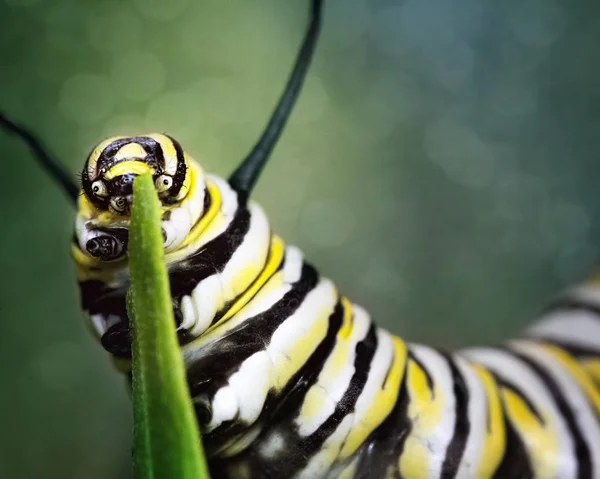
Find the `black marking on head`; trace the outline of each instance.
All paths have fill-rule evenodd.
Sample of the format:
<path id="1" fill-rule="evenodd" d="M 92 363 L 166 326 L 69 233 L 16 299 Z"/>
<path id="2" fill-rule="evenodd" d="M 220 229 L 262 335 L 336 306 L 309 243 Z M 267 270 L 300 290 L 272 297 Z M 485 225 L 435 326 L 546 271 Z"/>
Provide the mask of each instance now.
<path id="1" fill-rule="evenodd" d="M 149 137 L 141 136 L 139 137 L 130 137 L 115 140 L 105 147 L 98 157 L 96 165 L 96 178 L 100 177 L 108 171 L 113 166 L 117 163 L 114 158 L 120 149 L 129 144 L 139 144 L 148 155 L 142 161 L 146 163 L 150 166 L 158 170 L 163 170 L 165 166 L 164 154 L 160 143 L 154 139 Z"/>
<path id="2" fill-rule="evenodd" d="M 137 144 L 141 146 L 147 154 L 145 158 L 138 160 L 147 164 L 155 170 L 156 177 L 164 172 L 165 160 L 163 150 L 159 142 L 152 138 L 144 136 L 134 136 L 115 140 L 108 145 L 101 151 L 96 160 L 94 177 L 90 177 L 88 171 L 88 164 L 93 159 L 90 154 L 82 171 L 81 177 L 82 187 L 88 198 L 97 208 L 105 210 L 109 208 L 110 196 L 123 196 L 131 194 L 132 183 L 134 175 L 124 175 L 108 180 L 104 179 L 104 175 L 116 164 L 120 162 L 115 160 L 115 156 L 121 148 L 129 144 Z M 99 197 L 94 194 L 92 190 L 92 183 L 99 179 L 105 182 L 108 192 L 108 196 L 104 197 Z"/>
<path id="3" fill-rule="evenodd" d="M 168 200 L 170 203 L 175 201 L 186 179 L 187 169 L 184 152 L 179 142 L 173 138 L 167 135 L 165 135 L 172 143 L 176 152 L 177 160 L 177 168 L 175 173 L 172 178 L 173 178 L 173 183 L 171 187 L 168 191 L 169 195 Z"/>
<path id="4" fill-rule="evenodd" d="M 112 229 L 87 241 L 86 246 L 87 252 L 92 256 L 103 261 L 108 261 L 116 259 L 125 253 L 127 249 L 128 237 L 128 231 L 125 229 Z"/>

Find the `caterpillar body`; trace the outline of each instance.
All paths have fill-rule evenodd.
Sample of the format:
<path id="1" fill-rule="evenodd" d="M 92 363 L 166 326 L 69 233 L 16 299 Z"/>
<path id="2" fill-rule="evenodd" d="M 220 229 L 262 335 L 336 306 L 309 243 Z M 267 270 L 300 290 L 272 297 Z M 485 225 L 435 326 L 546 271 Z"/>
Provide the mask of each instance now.
<path id="1" fill-rule="evenodd" d="M 122 371 L 128 372 L 131 345 L 124 297 L 128 288 L 127 243 L 133 178 L 143 172 L 151 172 L 161 204 L 164 246 L 174 310 L 191 395 L 214 477 L 476 478 L 600 479 L 600 282 L 594 278 L 560 296 L 522 336 L 499 347 L 476 348 L 450 353 L 423 345 L 409 343 L 376 326 L 366 310 L 352 302 L 303 258 L 302 252 L 273 233 L 263 209 L 248 197 L 284 125 L 302 84 L 319 31 L 321 2 L 313 0 L 310 26 L 289 82 L 270 122 L 259 142 L 228 181 L 205 173 L 175 139 L 163 134 L 109 138 L 94 148 L 84 165 L 80 187 L 76 187 L 32 134 L 0 114 L 0 125 L 23 139 L 78 206 L 72 249 L 84 309 L 89 315 L 91 328 Z"/>

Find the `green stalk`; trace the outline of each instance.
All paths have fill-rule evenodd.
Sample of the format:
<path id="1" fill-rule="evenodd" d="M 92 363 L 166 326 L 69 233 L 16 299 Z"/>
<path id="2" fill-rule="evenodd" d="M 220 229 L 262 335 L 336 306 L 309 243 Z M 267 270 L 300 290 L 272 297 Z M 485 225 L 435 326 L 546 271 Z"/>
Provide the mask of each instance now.
<path id="1" fill-rule="evenodd" d="M 133 457 L 134 475 L 135 479 L 203 479 L 209 477 L 197 424 L 187 385 L 183 362 L 176 334 L 167 272 L 165 267 L 159 205 L 151 174 L 142 174 L 134 180 L 129 247 L 129 265 L 131 277 L 131 286 L 128 296 L 128 313 L 131 320 L 132 334 L 134 445 Z"/>

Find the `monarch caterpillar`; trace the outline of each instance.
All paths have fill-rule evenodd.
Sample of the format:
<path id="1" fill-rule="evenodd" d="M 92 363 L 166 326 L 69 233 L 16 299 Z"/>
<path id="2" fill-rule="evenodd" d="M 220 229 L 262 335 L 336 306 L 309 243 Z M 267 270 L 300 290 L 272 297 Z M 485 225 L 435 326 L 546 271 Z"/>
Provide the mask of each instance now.
<path id="1" fill-rule="evenodd" d="M 322 2 L 313 0 L 310 26 L 288 85 L 262 137 L 228 182 L 204 172 L 173 138 L 160 134 L 104 140 L 90 154 L 83 169 L 81 189 L 74 184 L 32 134 L 0 114 L 0 124 L 23 139 L 78 206 L 73 248 L 83 305 L 103 345 L 126 372 L 130 341 L 123 297 L 128 286 L 126 264 L 128 213 L 133 176 L 143 171 L 152 171 L 163 208 L 163 231 L 175 313 L 190 386 L 214 476 L 301 477 L 523 477 L 583 478 L 600 477 L 600 321 L 600 289 L 594 279 L 560 297 L 522 337 L 499 348 L 474 348 L 450 354 L 422 345 L 410 344 L 376 327 L 365 310 L 346 299 L 327 278 L 322 278 L 295 247 L 286 245 L 271 231 L 262 209 L 248 198 L 300 91 L 318 36 Z"/>

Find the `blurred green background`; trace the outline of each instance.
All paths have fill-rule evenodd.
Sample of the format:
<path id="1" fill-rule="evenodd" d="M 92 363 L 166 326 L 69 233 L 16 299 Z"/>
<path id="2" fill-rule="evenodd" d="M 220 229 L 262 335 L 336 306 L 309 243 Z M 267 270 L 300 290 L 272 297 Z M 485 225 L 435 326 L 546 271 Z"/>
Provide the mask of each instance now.
<path id="1" fill-rule="evenodd" d="M 599 15 L 596 2 L 540 0 L 328 0 L 321 42 L 301 99 L 255 195 L 269 213 L 276 230 L 337 282 L 347 296 L 368 308 L 379 323 L 410 339 L 446 347 L 495 342 L 516 333 L 551 295 L 582 277 L 596 261 L 600 231 L 597 178 L 600 117 Z M 4 0 L 0 5 L 0 108 L 35 129 L 75 175 L 93 145 L 108 135 L 169 132 L 209 171 L 227 176 L 256 139 L 283 86 L 305 28 L 308 1 L 162 1 Z M 2 388 L 0 402 L 0 478 L 125 478 L 130 476 L 130 403 L 122 380 L 84 326 L 68 250 L 74 211 L 18 141 L 0 134 L 0 156 L 2 164 L 0 262 L 0 356 Z"/>

